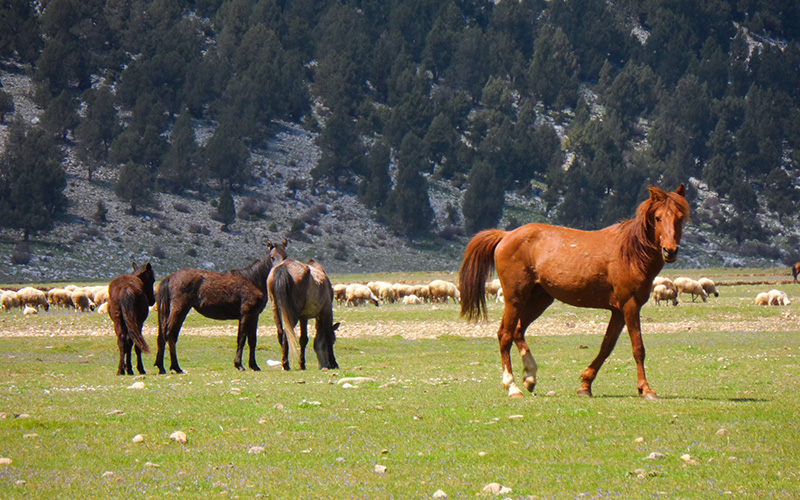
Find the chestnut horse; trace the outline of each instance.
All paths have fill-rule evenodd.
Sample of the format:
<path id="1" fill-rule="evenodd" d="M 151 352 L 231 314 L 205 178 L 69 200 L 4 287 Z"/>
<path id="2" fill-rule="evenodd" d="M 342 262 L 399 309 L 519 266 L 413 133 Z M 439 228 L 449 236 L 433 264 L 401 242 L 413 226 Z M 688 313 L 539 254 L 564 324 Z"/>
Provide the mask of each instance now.
<path id="1" fill-rule="evenodd" d="M 134 347 L 137 359 L 137 369 L 139 374 L 145 374 L 141 356 L 142 352 L 149 353 L 149 347 L 142 335 L 142 327 L 148 315 L 149 309 L 155 302 L 153 287 L 155 280 L 155 275 L 150 263 L 139 268 L 134 261 L 132 273 L 119 276 L 110 282 L 108 289 L 108 313 L 114 325 L 119 351 L 119 361 L 117 375 L 133 375 L 131 355 Z"/>
<path id="2" fill-rule="evenodd" d="M 798 282 L 798 275 L 800 275 L 800 262 L 798 262 L 793 265 L 792 270 L 793 278 L 794 282 Z"/>
<path id="3" fill-rule="evenodd" d="M 506 299 L 498 334 L 503 373 L 503 384 L 512 398 L 523 394 L 514 382 L 510 358 L 510 349 L 513 342 L 521 354 L 526 374 L 522 381 L 531 393 L 536 385 L 537 366 L 525 340 L 525 330 L 555 299 L 574 306 L 611 310 L 611 317 L 598 355 L 583 372 L 578 395 L 591 396 L 591 385 L 603 363 L 614 348 L 623 326 L 627 327 L 637 368 L 639 394 L 647 399 L 657 399 L 646 379 L 644 366 L 645 352 L 640 329 L 640 309 L 648 299 L 652 282 L 666 262 L 675 262 L 684 224 L 690 214 L 682 183 L 673 194 L 651 186 L 650 198 L 638 206 L 636 217 L 596 231 L 585 231 L 536 223 L 528 224 L 510 232 L 494 229 L 480 232 L 468 243 L 460 271 L 460 281 L 462 300 L 461 315 L 473 321 L 486 316 L 485 281 L 492 268 L 496 269 Z"/>
<path id="4" fill-rule="evenodd" d="M 268 251 L 260 258 L 255 260 L 247 267 L 223 273 L 194 269 L 183 269 L 170 274 L 160 282 L 157 293 L 158 315 L 158 349 L 155 362 L 160 374 L 165 374 L 164 363 L 165 344 L 169 344 L 171 372 L 182 373 L 176 354 L 176 345 L 181 327 L 189 311 L 193 308 L 205 317 L 218 320 L 238 319 L 237 349 L 234 361 L 235 369 L 244 370 L 242 359 L 245 340 L 249 347 L 249 368 L 259 371 L 255 356 L 258 318 L 268 300 L 266 281 L 273 264 L 286 258 L 285 241 L 280 245 L 268 244 Z"/>
<path id="5" fill-rule="evenodd" d="M 312 259 L 305 264 L 291 259 L 286 259 L 272 269 L 267 280 L 269 295 L 273 305 L 274 320 L 277 330 L 277 337 L 282 350 L 282 366 L 284 370 L 290 370 L 288 350 L 297 353 L 297 340 L 294 329 L 299 320 L 301 330 L 299 345 L 299 369 L 305 370 L 305 350 L 308 343 L 308 333 L 307 328 L 308 320 L 314 318 L 316 331 L 314 342 L 314 349 L 321 369 L 339 368 L 334 355 L 335 332 L 339 325 L 333 323 L 333 289 L 331 283 L 322 266 Z"/>

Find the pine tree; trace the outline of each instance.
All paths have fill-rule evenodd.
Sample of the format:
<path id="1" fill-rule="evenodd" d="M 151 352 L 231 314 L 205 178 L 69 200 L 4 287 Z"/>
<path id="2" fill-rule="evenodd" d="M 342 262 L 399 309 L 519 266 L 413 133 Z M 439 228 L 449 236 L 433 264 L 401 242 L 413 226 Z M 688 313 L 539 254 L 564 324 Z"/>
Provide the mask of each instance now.
<path id="1" fill-rule="evenodd" d="M 170 134 L 169 148 L 163 159 L 159 172 L 160 179 L 170 190 L 179 192 L 196 184 L 203 177 L 197 164 L 198 160 L 199 149 L 195 139 L 195 134 L 192 125 L 190 113 L 186 109 L 177 119 Z"/>
<path id="2" fill-rule="evenodd" d="M 54 218 L 66 207 L 66 199 L 63 192 L 66 187 L 66 174 L 61 164 L 63 155 L 55 143 L 52 136 L 40 128 L 30 128 L 23 123 L 21 119 L 16 119 L 9 128 L 7 147 L 0 157 L 0 210 L 3 214 L 0 224 L 12 228 L 22 230 L 26 241 L 32 233 L 51 228 Z"/>
<path id="3" fill-rule="evenodd" d="M 462 211 L 465 221 L 467 233 L 475 233 L 483 229 L 495 226 L 502 216 L 504 201 L 504 194 L 501 184 L 495 176 L 495 170 L 487 161 L 478 161 L 473 167 L 468 177 L 469 184 L 464 194 L 462 205 Z"/>
<path id="4" fill-rule="evenodd" d="M 429 201 L 427 180 L 420 174 L 420 166 L 418 162 L 421 142 L 419 138 L 410 133 L 403 140 L 398 160 L 398 172 L 395 185 L 392 191 L 388 194 L 387 201 L 381 212 L 391 228 L 411 239 L 424 234 L 430 230 L 434 213 Z"/>
<path id="5" fill-rule="evenodd" d="M 154 201 L 153 185 L 149 170 L 146 166 L 132 162 L 125 163 L 119 171 L 118 178 L 114 186 L 114 191 L 118 198 L 130 204 L 130 213 L 136 215 L 138 212 L 138 207 L 151 205 Z"/>
<path id="6" fill-rule="evenodd" d="M 236 217 L 236 212 L 233 198 L 229 187 L 226 185 L 223 189 L 220 195 L 218 208 L 217 211 L 218 220 L 223 223 L 223 230 L 227 230 L 227 226 L 235 221 Z"/>

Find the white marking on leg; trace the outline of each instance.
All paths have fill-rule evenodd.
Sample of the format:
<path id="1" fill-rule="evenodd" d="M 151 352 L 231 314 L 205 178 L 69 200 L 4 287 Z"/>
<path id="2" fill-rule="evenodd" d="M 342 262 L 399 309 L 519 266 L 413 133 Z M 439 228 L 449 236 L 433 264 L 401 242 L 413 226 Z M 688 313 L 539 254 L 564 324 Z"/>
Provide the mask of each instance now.
<path id="1" fill-rule="evenodd" d="M 503 377 L 503 385 L 508 391 L 508 397 L 522 397 L 522 391 L 518 387 L 514 381 L 514 378 L 512 374 L 504 370 Z"/>
<path id="2" fill-rule="evenodd" d="M 529 350 L 523 348 L 522 359 L 525 369 L 526 375 L 523 379 L 524 385 L 529 392 L 533 392 L 537 380 L 536 378 L 538 367 L 533 356 Z"/>

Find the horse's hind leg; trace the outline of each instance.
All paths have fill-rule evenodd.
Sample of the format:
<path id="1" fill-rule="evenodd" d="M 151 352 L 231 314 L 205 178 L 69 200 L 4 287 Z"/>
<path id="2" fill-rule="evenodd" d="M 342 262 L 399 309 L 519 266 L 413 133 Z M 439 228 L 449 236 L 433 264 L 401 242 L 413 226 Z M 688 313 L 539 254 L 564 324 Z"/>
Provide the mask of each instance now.
<path id="1" fill-rule="evenodd" d="M 257 327 L 258 315 L 244 315 L 240 318 L 237 339 L 237 349 L 234 361 L 234 367 L 241 371 L 245 370 L 242 363 L 243 351 L 246 340 L 249 348 L 249 367 L 255 371 L 260 371 L 255 358 L 255 354 L 257 339 Z"/>
<path id="2" fill-rule="evenodd" d="M 583 382 L 581 386 L 577 391 L 578 396 L 592 396 L 591 386 L 599 370 L 614 348 L 625 322 L 624 315 L 619 311 L 612 311 L 612 313 L 599 353 L 587 368 L 583 372 L 581 376 Z"/>
<path id="3" fill-rule="evenodd" d="M 527 291 L 528 299 L 524 302 L 514 298 L 507 297 L 504 313 L 498 331 L 498 339 L 500 346 L 501 361 L 503 368 L 503 386 L 507 389 L 509 397 L 522 397 L 522 392 L 515 383 L 510 358 L 510 349 L 512 344 L 516 344 L 521 355 L 526 373 L 524 384 L 529 391 L 533 391 L 536 381 L 537 366 L 524 338 L 524 333 L 530 323 L 538 317 L 552 302 L 553 298 L 540 289 L 532 293 Z M 514 297 L 519 297 L 523 293 L 517 293 Z"/>
<path id="4" fill-rule="evenodd" d="M 543 313 L 552 303 L 554 299 L 539 288 L 536 288 L 520 314 L 516 330 L 515 329 L 513 340 L 518 349 L 522 359 L 525 372 L 523 383 L 525 387 L 529 392 L 533 392 L 537 381 L 536 374 L 537 376 L 538 367 L 530 349 L 525 339 L 525 332 L 529 325 Z"/>
<path id="5" fill-rule="evenodd" d="M 139 374 L 146 374 L 146 372 L 144 368 L 141 354 L 142 354 L 141 348 L 137 346 L 134 343 L 134 349 L 136 354 L 137 360 L 137 370 Z"/>
<path id="6" fill-rule="evenodd" d="M 119 359 L 118 366 L 117 375 L 125 375 L 125 361 L 127 332 L 122 324 L 118 324 L 116 320 L 114 323 L 116 336 L 117 336 L 117 342 L 119 353 Z"/>
<path id="7" fill-rule="evenodd" d="M 306 367 L 305 352 L 309 341 L 307 328 L 308 320 L 303 319 L 299 321 L 300 325 L 301 332 L 299 340 L 300 352 L 299 361 L 300 369 L 305 371 Z"/>

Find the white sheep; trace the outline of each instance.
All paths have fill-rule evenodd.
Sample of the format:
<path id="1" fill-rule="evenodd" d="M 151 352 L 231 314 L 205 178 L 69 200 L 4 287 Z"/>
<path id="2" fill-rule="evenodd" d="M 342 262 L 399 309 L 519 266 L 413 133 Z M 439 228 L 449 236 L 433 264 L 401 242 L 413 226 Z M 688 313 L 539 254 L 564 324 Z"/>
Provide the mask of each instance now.
<path id="1" fill-rule="evenodd" d="M 423 303 L 422 302 L 419 297 L 413 294 L 411 294 L 403 297 L 403 304 L 410 305 L 419 304 Z"/>
<path id="2" fill-rule="evenodd" d="M 766 292 L 762 292 L 757 294 L 755 298 L 755 303 L 756 305 L 765 306 L 769 305 L 769 294 Z"/>
<path id="3" fill-rule="evenodd" d="M 336 301 L 337 305 L 341 306 L 345 303 L 346 299 L 346 289 L 347 285 L 345 284 L 338 283 L 333 285 L 334 297 Z"/>
<path id="4" fill-rule="evenodd" d="M 691 294 L 693 303 L 698 295 L 704 302 L 706 302 L 708 296 L 701 284 L 697 281 L 690 278 L 680 277 L 674 280 L 674 282 L 678 296 L 681 294 Z"/>
<path id="5" fill-rule="evenodd" d="M 26 305 L 23 310 L 23 314 L 25 315 L 29 315 L 38 314 L 38 309 L 34 307 Z"/>
<path id="6" fill-rule="evenodd" d="M 459 303 L 461 298 L 460 292 L 454 283 L 443 280 L 433 280 L 428 285 L 432 302 L 447 302 L 450 297 L 455 303 Z"/>
<path id="7" fill-rule="evenodd" d="M 355 283 L 347 285 L 345 293 L 346 297 L 345 305 L 358 305 L 367 301 L 372 302 L 375 306 L 379 306 L 378 299 L 366 285 Z"/>
<path id="8" fill-rule="evenodd" d="M 386 283 L 381 285 L 376 294 L 378 297 L 384 304 L 389 303 L 395 303 L 395 294 L 393 288 L 390 283 Z"/>
<path id="9" fill-rule="evenodd" d="M 656 305 L 660 305 L 661 301 L 667 301 L 668 304 L 670 300 L 674 306 L 678 306 L 677 294 L 675 289 L 669 287 L 662 283 L 663 284 L 656 285 L 653 290 L 653 297 Z"/>
<path id="10" fill-rule="evenodd" d="M 15 291 L 9 290 L 4 290 L 0 296 L 0 308 L 8 312 L 12 309 L 20 306 L 19 300 Z"/>
<path id="11" fill-rule="evenodd" d="M 768 301 L 769 305 L 782 306 L 787 306 L 791 304 L 791 301 L 786 293 L 776 289 L 768 291 Z"/>
<path id="12" fill-rule="evenodd" d="M 71 296 L 71 292 L 70 292 L 64 288 L 57 287 L 49 290 L 47 294 L 48 302 L 52 305 L 63 308 L 68 308 L 73 307 Z"/>
<path id="13" fill-rule="evenodd" d="M 31 287 L 25 287 L 17 291 L 17 296 L 20 303 L 20 307 L 29 306 L 36 308 L 38 310 L 39 305 L 40 306 L 44 307 L 45 311 L 49 310 L 49 305 L 46 294 L 41 290 Z"/>
<path id="14" fill-rule="evenodd" d="M 698 280 L 698 281 L 704 290 L 709 296 L 713 294 L 716 297 L 720 297 L 715 284 L 710 278 L 703 277 Z"/>
<path id="15" fill-rule="evenodd" d="M 655 287 L 659 285 L 663 285 L 672 290 L 677 290 L 673 282 L 670 278 L 663 276 L 657 276 L 653 281 L 651 287 L 651 291 L 655 289 Z"/>
<path id="16" fill-rule="evenodd" d="M 82 289 L 78 288 L 71 292 L 71 299 L 76 311 L 85 312 L 88 310 L 95 310 L 95 304 L 91 301 L 86 293 Z"/>
<path id="17" fill-rule="evenodd" d="M 393 283 L 392 286 L 395 296 L 396 300 L 400 300 L 406 296 L 414 293 L 414 286 L 403 283 Z"/>
<path id="18" fill-rule="evenodd" d="M 428 285 L 414 285 L 413 288 L 413 294 L 417 296 L 421 300 L 422 304 L 430 301 L 430 293 Z"/>
<path id="19" fill-rule="evenodd" d="M 501 287 L 501 284 L 499 279 L 496 278 L 486 283 L 486 289 L 485 287 L 487 298 L 493 298 L 497 299 L 497 294 Z"/>

